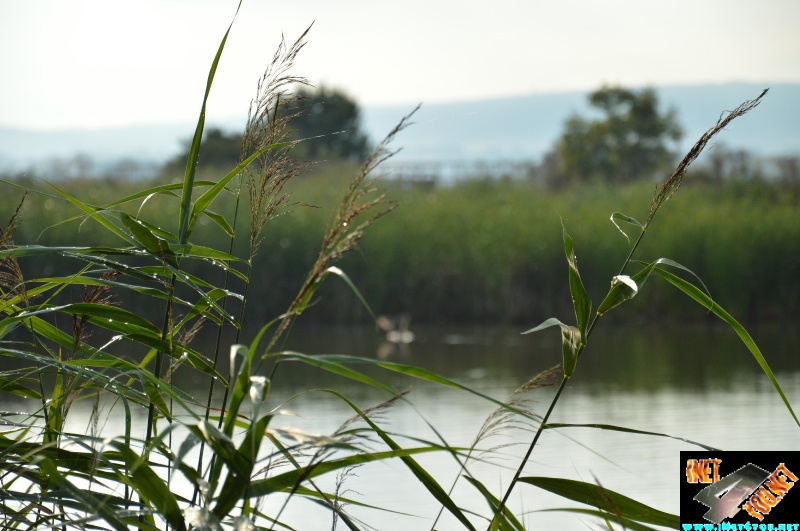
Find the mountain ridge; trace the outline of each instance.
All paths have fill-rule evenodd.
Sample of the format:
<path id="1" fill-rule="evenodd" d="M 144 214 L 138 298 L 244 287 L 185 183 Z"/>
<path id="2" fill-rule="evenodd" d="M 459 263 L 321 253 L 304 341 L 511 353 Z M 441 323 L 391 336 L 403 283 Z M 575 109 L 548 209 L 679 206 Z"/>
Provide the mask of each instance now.
<path id="1" fill-rule="evenodd" d="M 551 148 L 561 131 L 565 120 L 573 114 L 589 115 L 588 92 L 541 93 L 464 102 L 424 104 L 412 119 L 413 125 L 402 132 L 392 146 L 401 149 L 396 161 L 476 160 L 497 159 L 538 160 Z M 49 131 L 34 131 L 0 127 L 0 169 L 34 165 L 49 159 L 85 154 L 98 164 L 107 164 L 124 158 L 158 164 L 181 152 L 183 141 L 190 137 L 194 129 L 193 123 L 125 126 L 96 129 L 76 129 Z M 735 149 L 745 149 L 759 156 L 800 155 L 800 84 L 774 83 L 758 109 L 733 123 L 717 142 Z M 662 109 L 676 108 L 678 121 L 685 132 L 679 148 L 686 149 L 718 119 L 721 113 L 734 108 L 743 101 L 757 97 L 770 84 L 730 83 L 726 84 L 654 87 Z M 362 127 L 375 144 L 415 106 L 393 105 L 362 108 Z M 227 130 L 240 129 L 244 116 L 209 121 L 207 127 L 221 127 Z"/>

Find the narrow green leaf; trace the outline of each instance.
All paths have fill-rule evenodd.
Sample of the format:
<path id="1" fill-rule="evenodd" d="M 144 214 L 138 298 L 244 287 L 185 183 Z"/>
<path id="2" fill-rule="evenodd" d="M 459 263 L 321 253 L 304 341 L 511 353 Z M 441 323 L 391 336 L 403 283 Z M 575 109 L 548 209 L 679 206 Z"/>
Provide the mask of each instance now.
<path id="1" fill-rule="evenodd" d="M 572 240 L 562 223 L 562 228 L 565 252 L 569 267 L 569 281 L 571 296 L 576 317 L 576 322 L 581 335 L 581 342 L 585 344 L 586 338 L 586 334 L 591 312 L 591 301 L 583 285 L 578 271 L 577 260 L 574 250 Z"/>
<path id="2" fill-rule="evenodd" d="M 543 426 L 544 429 L 557 429 L 577 427 L 578 428 L 592 428 L 604 430 L 617 431 L 626 433 L 646 435 L 670 438 L 676 440 L 682 441 L 690 444 L 695 445 L 710 451 L 722 451 L 718 449 L 698 442 L 683 438 L 661 433 L 638 430 L 617 426 L 605 424 L 579 424 L 557 423 L 549 423 Z"/>
<path id="3" fill-rule="evenodd" d="M 41 458 L 38 463 L 41 468 L 55 484 L 69 493 L 69 495 L 80 501 L 85 511 L 98 514 L 112 527 L 120 531 L 127 531 L 129 526 L 116 515 L 117 508 L 111 506 L 91 492 L 80 489 L 71 482 L 62 474 L 58 470 L 55 464 L 49 458 Z"/>
<path id="4" fill-rule="evenodd" d="M 364 307 L 369 313 L 373 320 L 376 318 L 369 304 L 351 280 L 339 267 L 331 266 L 324 271 L 324 274 L 333 274 L 339 276 L 350 288 L 357 297 Z"/>
<path id="5" fill-rule="evenodd" d="M 492 525 L 498 525 L 497 529 L 508 530 L 526 531 L 524 527 L 507 507 L 504 507 L 502 513 L 498 514 L 500 506 L 500 500 L 493 495 L 481 482 L 474 478 L 466 475 L 462 476 L 477 489 L 484 497 L 487 501 L 493 514 L 496 515 Z"/>
<path id="6" fill-rule="evenodd" d="M 749 350 L 759 365 L 772 383 L 795 422 L 800 426 L 800 421 L 791 406 L 785 394 L 766 360 L 754 341 L 745 328 L 704 292 L 691 283 L 657 266 L 655 272 L 731 326 Z"/>
<path id="7" fill-rule="evenodd" d="M 179 230 L 179 243 L 187 243 L 190 230 L 189 221 L 193 190 L 195 186 L 194 182 L 196 169 L 205 121 L 206 106 L 217 67 L 233 24 L 232 20 L 219 46 L 209 72 L 201 109 L 188 157 L 181 195 Z M 234 20 L 241 6 L 240 0 L 234 15 Z"/>
<path id="8" fill-rule="evenodd" d="M 42 400 L 41 394 L 36 391 L 18 383 L 16 379 L 13 380 L 0 376 L 0 391 L 5 391 L 18 396 L 26 398 L 32 398 Z"/>
<path id="9" fill-rule="evenodd" d="M 615 514 L 603 511 L 579 508 L 555 508 L 551 509 L 545 509 L 541 512 L 565 512 L 577 514 L 582 514 L 597 517 L 606 521 L 610 520 L 618 523 L 622 525 L 624 530 L 637 531 L 655 531 L 655 528 L 650 527 L 635 521 L 628 519 L 619 517 Z"/>
<path id="10" fill-rule="evenodd" d="M 638 261 L 634 261 L 634 263 L 641 265 L 642 269 L 631 277 L 624 275 L 615 276 L 612 280 L 611 286 L 609 292 L 598 308 L 597 312 L 598 316 L 602 315 L 617 306 L 635 297 L 642 288 L 656 266 L 661 265 L 668 265 L 687 272 L 698 279 L 705 290 L 705 286 L 696 274 L 686 267 L 672 260 L 665 258 L 661 258 L 649 263 Z"/>
<path id="11" fill-rule="evenodd" d="M 139 373 L 139 377 L 144 391 L 151 403 L 153 403 L 156 408 L 163 417 L 169 420 L 172 418 L 169 407 L 160 392 L 157 386 L 147 377 L 143 373 Z"/>
<path id="12" fill-rule="evenodd" d="M 284 491 L 291 489 L 304 479 L 309 479 L 338 470 L 367 463 L 414 455 L 442 451 L 437 447 L 419 447 L 421 448 L 402 449 L 354 454 L 343 458 L 319 462 L 310 468 L 306 467 L 295 469 L 272 476 L 265 479 L 253 481 L 250 487 L 249 496 L 254 497 L 264 496 L 271 493 Z"/>
<path id="13" fill-rule="evenodd" d="M 50 183 L 47 183 L 60 194 L 108 230 L 119 237 L 124 241 L 130 244 L 134 244 L 130 237 L 103 216 L 103 210 L 86 204 Z"/>
<path id="14" fill-rule="evenodd" d="M 435 383 L 468 392 L 488 401 L 505 409 L 529 419 L 539 421 L 528 413 L 459 383 L 419 367 L 354 356 L 324 354 L 311 356 L 295 352 L 288 351 L 276 354 L 270 354 L 269 357 L 277 357 L 279 361 L 299 361 L 383 390 L 395 396 L 400 395 L 396 390 L 362 373 L 353 370 L 345 365 L 350 364 L 366 364 L 375 366 L 425 381 Z"/>
<path id="15" fill-rule="evenodd" d="M 526 334 L 540 331 L 553 326 L 559 326 L 562 337 L 562 363 L 565 377 L 569 378 L 573 374 L 576 367 L 579 354 L 584 345 L 582 333 L 578 328 L 564 324 L 556 318 L 550 318 L 539 325 L 522 333 Z"/>
<path id="16" fill-rule="evenodd" d="M 165 518 L 168 524 L 178 531 L 185 531 L 186 529 L 184 517 L 176 498 L 168 486 L 153 470 L 148 463 L 122 442 L 117 440 L 111 440 L 106 443 L 114 447 L 123 457 L 127 466 L 127 473 L 139 496 L 156 509 L 161 516 Z"/>
<path id="17" fill-rule="evenodd" d="M 643 231 L 647 228 L 635 219 L 619 212 L 615 212 L 611 215 L 610 219 L 619 232 L 621 232 L 628 242 L 630 242 L 630 239 L 625 231 L 618 225 L 617 221 L 619 221 L 633 225 L 637 227 L 642 231 Z"/>
<path id="18" fill-rule="evenodd" d="M 597 314 L 602 315 L 611 309 L 634 297 L 638 294 L 639 287 L 633 279 L 626 275 L 618 275 L 613 277 L 609 291 L 605 298 L 598 307 Z"/>
<path id="19" fill-rule="evenodd" d="M 135 239 L 152 255 L 167 261 L 172 265 L 177 267 L 178 263 L 174 252 L 166 240 L 154 234 L 145 226 L 137 220 L 129 216 L 123 212 L 120 212 L 120 217 L 124 225 L 128 228 Z"/>
<path id="20" fill-rule="evenodd" d="M 264 146 L 251 155 L 239 164 L 218 182 L 198 198 L 192 208 L 191 216 L 187 226 L 190 233 L 194 226 L 199 215 L 209 207 L 216 198 L 225 188 L 234 177 L 235 177 L 255 159 L 266 151 L 285 146 L 287 142 L 283 142 L 275 144 Z"/>
<path id="21" fill-rule="evenodd" d="M 234 229 L 231 226 L 223 216 L 207 209 L 202 211 L 207 217 L 213 221 L 225 231 L 230 237 L 234 237 L 235 235 Z"/>
<path id="22" fill-rule="evenodd" d="M 181 190 L 183 186 L 182 182 L 173 183 L 151 187 L 134 193 L 130 195 L 103 205 L 102 209 L 107 209 L 150 196 L 154 194 L 159 195 L 167 195 L 178 198 L 177 194 L 171 193 L 175 190 Z M 214 184 L 212 181 L 195 181 L 195 187 L 204 186 L 210 186 Z"/>
<path id="23" fill-rule="evenodd" d="M 243 472 L 237 473 L 233 470 L 229 473 L 216 501 L 216 505 L 213 510 L 214 514 L 221 518 L 228 514 L 235 506 L 238 501 L 245 497 L 251 481 L 251 476 L 261 443 L 265 436 L 266 429 L 271 417 L 266 416 L 251 424 L 238 450 L 243 462 L 247 463 L 247 467 Z"/>
<path id="24" fill-rule="evenodd" d="M 55 306 L 29 311 L 23 311 L 13 318 L 23 320 L 32 315 L 41 315 L 49 313 L 58 312 L 74 315 L 94 317 L 107 323 L 109 322 L 135 326 L 136 330 L 147 329 L 158 333 L 160 329 L 144 318 L 127 310 L 114 306 L 92 303 L 74 303 L 59 306 Z"/>
<path id="25" fill-rule="evenodd" d="M 589 505 L 608 512 L 614 514 L 637 521 L 677 529 L 680 523 L 678 516 L 663 512 L 648 506 L 637 501 L 595 484 L 570 479 L 543 477 L 521 477 L 518 481 L 538 487 L 568 499 Z"/>

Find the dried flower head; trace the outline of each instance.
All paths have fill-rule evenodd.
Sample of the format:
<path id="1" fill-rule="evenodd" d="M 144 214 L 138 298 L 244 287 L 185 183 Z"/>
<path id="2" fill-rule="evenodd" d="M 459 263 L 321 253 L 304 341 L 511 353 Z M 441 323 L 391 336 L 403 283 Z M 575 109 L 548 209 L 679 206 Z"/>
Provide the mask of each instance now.
<path id="1" fill-rule="evenodd" d="M 699 156 L 710 140 L 733 120 L 745 114 L 756 107 L 769 90 L 765 89 L 755 100 L 746 100 L 732 111 L 722 115 L 714 126 L 704 133 L 685 156 L 671 175 L 661 186 L 656 188 L 656 192 L 650 207 L 650 211 L 645 226 L 649 225 L 659 208 L 677 192 L 690 165 Z"/>

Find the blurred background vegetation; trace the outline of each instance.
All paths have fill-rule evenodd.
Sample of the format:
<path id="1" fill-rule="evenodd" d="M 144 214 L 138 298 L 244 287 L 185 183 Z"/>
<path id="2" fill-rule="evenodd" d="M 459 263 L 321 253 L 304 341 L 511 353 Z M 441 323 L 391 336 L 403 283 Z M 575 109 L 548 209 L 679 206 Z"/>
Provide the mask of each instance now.
<path id="1" fill-rule="evenodd" d="M 541 163 L 531 164 L 524 177 L 474 174 L 449 182 L 387 174 L 378 185 L 402 206 L 370 229 L 358 252 L 347 257 L 342 265 L 377 313 L 410 315 L 415 323 L 498 323 L 531 324 L 553 315 L 568 320 L 571 313 L 560 223 L 566 224 L 574 240 L 584 282 L 594 301 L 602 297 L 630 245 L 608 218 L 615 210 L 641 220 L 646 217 L 656 184 L 668 176 L 681 154 L 674 151 L 682 132 L 673 111 L 660 109 L 654 91 L 604 87 L 590 95 L 593 114 L 568 118 L 561 136 Z M 800 313 L 800 222 L 798 216 L 800 163 L 794 155 L 766 160 L 716 144 L 692 167 L 678 199 L 663 209 L 639 255 L 642 259 L 671 258 L 694 271 L 729 312 L 747 322 L 773 321 L 796 323 Z M 370 150 L 370 141 L 359 128 L 358 104 L 340 91 L 324 88 L 302 93 L 301 116 L 293 121 L 293 140 L 304 139 L 293 152 L 296 158 L 312 161 L 308 172 L 290 183 L 293 199 L 292 212 L 271 222 L 255 263 L 250 298 L 258 301 L 246 319 L 253 327 L 275 317 L 286 307 L 313 262 L 328 218 L 359 162 Z M 16 244 L 67 245 L 105 245 L 109 233 L 97 231 L 70 205 L 50 195 L 28 194 L 21 209 L 22 222 L 15 235 Z M 94 205 L 102 205 L 154 184 L 181 181 L 186 159 L 176 158 L 142 176 L 125 163 L 99 178 L 89 178 L 92 161 L 82 160 L 65 168 L 56 186 Z M 687 304 L 683 296 L 654 279 L 645 288 L 648 294 L 609 318 L 637 322 L 713 321 L 712 317 Z M 371 318 L 346 285 L 329 282 L 320 289 L 315 311 L 303 315 L 301 322 L 367 323 Z M 216 181 L 239 162 L 241 135 L 209 128 L 202 143 L 198 179 Z M 178 208 L 178 200 L 160 197 L 129 207 L 168 230 Z M 22 264 L 28 278 L 68 274 L 72 265 L 29 259 Z M 0 215 L 10 218 L 23 196 L 23 189 L 5 185 L 0 200 Z M 195 243 L 227 248 L 227 235 L 207 218 L 208 230 L 197 234 Z M 7 182 L 47 192 L 48 187 L 33 171 L 2 175 Z M 213 208 L 230 218 L 233 214 L 233 193 Z M 193 264 L 198 274 L 213 275 L 206 263 Z M 149 309 L 133 310 L 148 316 Z"/>

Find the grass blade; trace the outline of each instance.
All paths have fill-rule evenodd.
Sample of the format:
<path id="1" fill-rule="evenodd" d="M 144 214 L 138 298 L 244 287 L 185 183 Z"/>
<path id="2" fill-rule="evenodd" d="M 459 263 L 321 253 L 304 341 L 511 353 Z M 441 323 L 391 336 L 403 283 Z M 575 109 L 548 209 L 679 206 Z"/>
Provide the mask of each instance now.
<path id="1" fill-rule="evenodd" d="M 577 259 L 575 254 L 572 240 L 562 223 L 562 230 L 566 256 L 569 267 L 569 283 L 571 296 L 576 317 L 577 327 L 580 331 L 581 339 L 581 347 L 585 344 L 588 324 L 591 314 L 591 309 L 592 303 L 583 285 L 577 266 Z"/>
<path id="2" fill-rule="evenodd" d="M 800 426 L 800 421 L 791 406 L 785 394 L 763 355 L 753 339 L 741 324 L 729 314 L 704 292 L 693 284 L 657 266 L 655 272 L 731 326 L 749 350 L 759 365 L 772 383 L 795 422 Z"/>
<path id="3" fill-rule="evenodd" d="M 586 504 L 632 520 L 677 529 L 680 524 L 678 516 L 663 512 L 595 484 L 570 479 L 543 477 L 521 477 L 518 481 L 529 484 L 571 500 Z"/>
<path id="4" fill-rule="evenodd" d="M 219 46 L 209 72 L 199 118 L 190 147 L 182 189 L 180 208 L 179 243 L 186 243 L 189 235 L 189 225 L 190 207 L 192 199 L 192 193 L 195 186 L 194 179 L 205 122 L 207 102 L 213 82 L 217 67 L 233 24 L 232 20 Z M 234 15 L 234 20 L 241 6 L 241 0 Z"/>

